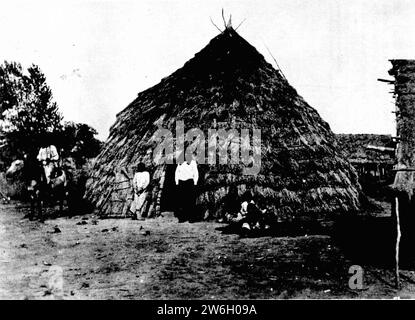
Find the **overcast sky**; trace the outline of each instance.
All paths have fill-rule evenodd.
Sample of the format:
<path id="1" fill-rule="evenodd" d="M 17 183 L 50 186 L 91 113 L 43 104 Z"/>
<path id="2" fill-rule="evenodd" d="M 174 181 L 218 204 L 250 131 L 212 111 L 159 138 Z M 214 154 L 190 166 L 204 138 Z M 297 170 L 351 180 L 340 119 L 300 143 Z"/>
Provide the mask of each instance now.
<path id="1" fill-rule="evenodd" d="M 209 16 L 221 27 L 221 8 L 225 8 L 225 14 L 232 14 L 234 26 L 246 18 L 238 32 L 261 52 L 269 62 L 275 65 L 265 46 L 270 49 L 288 80 L 311 106 L 315 108 L 336 133 L 395 133 L 395 126 L 393 114 L 394 102 L 388 84 L 377 82 L 377 78 L 390 78 L 387 72 L 391 67 L 388 58 L 415 58 L 415 1 L 393 0 L 337 0 L 316 0 L 194 1 L 156 1 L 0 1 L 0 61 L 9 60 L 20 62 L 26 67 L 35 62 L 42 69 L 66 120 L 88 123 L 97 129 L 101 139 L 105 139 L 117 113 L 136 97 L 137 93 L 155 84 L 179 68 L 219 33 L 210 22 Z"/>

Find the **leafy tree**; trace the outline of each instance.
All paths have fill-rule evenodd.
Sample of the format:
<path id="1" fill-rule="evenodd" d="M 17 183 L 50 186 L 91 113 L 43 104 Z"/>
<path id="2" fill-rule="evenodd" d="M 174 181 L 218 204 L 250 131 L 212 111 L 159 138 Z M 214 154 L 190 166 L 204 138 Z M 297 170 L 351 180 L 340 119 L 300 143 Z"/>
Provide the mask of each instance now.
<path id="1" fill-rule="evenodd" d="M 23 97 L 19 97 L 19 93 L 22 94 L 24 90 L 23 87 L 23 73 L 21 65 L 15 62 L 9 62 L 5 61 L 3 65 L 0 66 L 0 119 L 4 118 L 3 112 L 19 104 L 17 102 Z"/>
<path id="2" fill-rule="evenodd" d="M 65 122 L 61 131 L 55 135 L 55 142 L 57 146 L 62 149 L 63 153 L 66 155 L 74 157 L 78 164 L 82 165 L 87 158 L 92 158 L 98 155 L 102 145 L 101 141 L 95 138 L 95 135 L 97 135 L 97 131 L 93 128 L 87 124 L 70 122 Z"/>
<path id="3" fill-rule="evenodd" d="M 34 156 L 39 146 L 39 136 L 59 130 L 63 127 L 61 123 L 62 118 L 57 105 L 53 100 L 52 91 L 46 82 L 46 78 L 38 66 L 33 65 L 24 72 L 20 64 L 5 62 L 0 67 L 0 132 L 4 148 L 8 149 L 6 157 L 21 156 L 22 152 Z"/>
<path id="4" fill-rule="evenodd" d="M 62 156 L 73 156 L 78 164 L 82 165 L 87 158 L 96 157 L 101 147 L 101 142 L 94 137 L 97 133 L 95 129 L 86 124 L 70 122 L 63 123 L 57 104 L 53 100 L 52 91 L 46 82 L 46 78 L 38 66 L 32 65 L 25 71 L 19 63 L 5 61 L 0 67 L 0 170 L 4 170 L 14 159 L 21 158 L 24 153 L 33 158 L 37 155 L 40 145 L 40 139 L 47 135 L 63 154 Z"/>

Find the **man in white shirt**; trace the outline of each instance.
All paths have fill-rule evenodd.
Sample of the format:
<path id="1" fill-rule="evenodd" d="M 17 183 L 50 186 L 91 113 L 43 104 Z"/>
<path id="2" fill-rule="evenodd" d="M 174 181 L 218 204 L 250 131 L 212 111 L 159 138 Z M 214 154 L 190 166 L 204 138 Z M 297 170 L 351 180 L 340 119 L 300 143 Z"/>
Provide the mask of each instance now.
<path id="1" fill-rule="evenodd" d="M 133 201 L 131 205 L 130 210 L 132 213 L 134 218 L 141 220 L 143 219 L 143 214 L 144 204 L 148 194 L 147 192 L 147 188 L 150 182 L 150 175 L 143 163 L 141 163 L 136 166 L 136 171 L 133 178 L 133 186 L 134 196 Z"/>
<path id="2" fill-rule="evenodd" d="M 192 220 L 195 214 L 195 187 L 197 184 L 199 177 L 196 160 L 192 159 L 191 161 L 187 160 L 183 162 L 178 164 L 175 173 L 175 182 L 177 187 L 178 197 L 178 209 L 176 213 L 180 222 Z"/>
<path id="3" fill-rule="evenodd" d="M 193 184 L 197 186 L 198 179 L 199 177 L 198 172 L 197 165 L 196 161 L 192 159 L 190 162 L 186 161 L 183 162 L 177 166 L 175 173 L 175 179 L 176 185 L 179 185 L 179 182 L 182 181 L 193 180 Z"/>
<path id="4" fill-rule="evenodd" d="M 51 144 L 49 144 L 45 137 L 42 142 L 41 147 L 37 156 L 37 160 L 41 163 L 44 169 L 45 176 L 46 180 L 46 183 L 49 184 L 52 171 L 57 165 L 59 159 L 59 155 L 55 146 Z"/>

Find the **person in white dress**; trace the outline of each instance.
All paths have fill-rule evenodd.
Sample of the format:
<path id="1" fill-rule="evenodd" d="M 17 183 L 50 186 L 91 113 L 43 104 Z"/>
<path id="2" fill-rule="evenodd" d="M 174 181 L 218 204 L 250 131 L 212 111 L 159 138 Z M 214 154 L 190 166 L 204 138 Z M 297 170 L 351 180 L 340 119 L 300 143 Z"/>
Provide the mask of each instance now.
<path id="1" fill-rule="evenodd" d="M 139 163 L 136 167 L 135 172 L 133 179 L 133 187 L 134 195 L 130 210 L 133 216 L 133 218 L 141 220 L 144 219 L 143 214 L 144 205 L 148 195 L 147 188 L 150 182 L 150 174 L 143 163 Z"/>

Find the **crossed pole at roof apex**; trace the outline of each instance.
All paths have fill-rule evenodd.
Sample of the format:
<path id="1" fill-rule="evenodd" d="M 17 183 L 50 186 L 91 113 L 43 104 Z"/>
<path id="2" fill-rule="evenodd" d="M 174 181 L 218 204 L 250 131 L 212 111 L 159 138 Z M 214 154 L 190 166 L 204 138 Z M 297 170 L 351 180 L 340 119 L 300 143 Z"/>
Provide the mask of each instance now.
<path id="1" fill-rule="evenodd" d="M 228 21 L 228 23 L 226 23 L 224 15 L 224 10 L 222 7 L 222 17 L 225 29 L 227 29 L 232 28 L 232 24 L 231 19 L 232 17 L 231 13 Z"/>
<path id="2" fill-rule="evenodd" d="M 226 22 L 225 17 L 224 10 L 222 7 L 222 19 L 224 24 L 224 28 L 225 28 L 223 31 L 214 23 L 211 17 L 210 18 L 211 23 L 222 33 L 225 30 L 234 28 L 232 26 L 232 15 L 230 14 L 228 22 Z M 245 22 L 246 18 L 238 25 L 238 27 L 234 30 L 236 30 Z"/>

